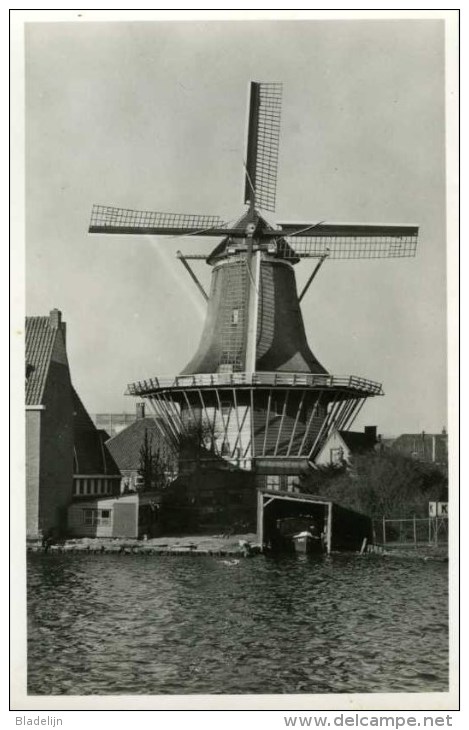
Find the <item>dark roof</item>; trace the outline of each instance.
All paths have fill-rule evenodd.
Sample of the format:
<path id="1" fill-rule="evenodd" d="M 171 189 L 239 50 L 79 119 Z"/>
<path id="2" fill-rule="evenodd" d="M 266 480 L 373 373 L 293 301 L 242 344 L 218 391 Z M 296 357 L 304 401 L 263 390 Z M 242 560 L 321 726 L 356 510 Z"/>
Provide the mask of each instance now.
<path id="1" fill-rule="evenodd" d="M 33 317 L 26 317 L 25 334 L 26 384 L 25 405 L 42 405 L 49 367 L 53 357 L 56 344 L 61 345 L 61 360 L 66 362 L 65 348 L 61 326 L 54 326 L 49 316 L 37 316 Z M 61 342 L 57 343 L 59 337 Z"/>
<path id="2" fill-rule="evenodd" d="M 72 385 L 72 391 L 74 414 L 74 429 L 75 433 L 82 432 L 92 431 L 96 430 L 96 426 L 89 415 L 78 394 L 74 387 Z"/>
<path id="3" fill-rule="evenodd" d="M 88 474 L 99 475 L 120 475 L 120 471 L 106 445 L 108 434 L 104 431 L 95 429 L 94 431 L 80 432 L 74 435 L 74 473 L 84 475 Z"/>
<path id="4" fill-rule="evenodd" d="M 362 432 L 344 431 L 339 431 L 341 438 L 352 453 L 357 453 L 373 449 L 376 444 L 376 440 L 374 436 Z"/>
<path id="5" fill-rule="evenodd" d="M 208 265 L 213 265 L 227 256 L 227 249 L 233 240 L 228 236 L 223 239 L 209 255 L 206 260 Z M 279 257 L 287 257 L 291 264 L 298 263 L 300 259 L 296 257 L 293 250 L 284 238 L 276 238 Z M 238 228 L 244 230 L 251 219 L 251 211 L 247 211 L 234 223 L 233 228 Z M 273 230 L 272 226 L 259 214 L 259 221 L 263 228 L 269 230 Z"/>
<path id="6" fill-rule="evenodd" d="M 96 428 L 79 397 L 76 391 L 72 388 L 74 411 L 74 473 L 83 475 L 90 474 L 120 475 L 120 471 L 106 445 L 109 436 L 107 432 Z"/>
<path id="7" fill-rule="evenodd" d="M 168 446 L 157 426 L 154 418 L 148 417 L 144 417 L 136 420 L 136 421 L 107 441 L 107 446 L 110 452 L 121 471 L 131 471 L 138 470 L 140 466 L 140 450 L 145 438 L 145 432 L 147 432 L 151 441 L 151 448 L 152 452 L 163 451 L 168 455 Z"/>

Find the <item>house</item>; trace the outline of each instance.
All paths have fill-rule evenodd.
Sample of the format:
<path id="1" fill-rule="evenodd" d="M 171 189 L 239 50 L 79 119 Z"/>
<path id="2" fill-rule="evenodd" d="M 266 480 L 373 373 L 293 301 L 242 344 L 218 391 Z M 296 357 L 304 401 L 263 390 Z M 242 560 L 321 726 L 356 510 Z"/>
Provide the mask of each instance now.
<path id="1" fill-rule="evenodd" d="M 75 479 L 73 501 L 68 510 L 68 533 L 75 537 L 92 537 L 135 538 L 144 534 L 151 536 L 158 534 L 161 493 L 155 491 L 157 486 L 153 482 L 149 491 L 143 492 L 144 481 L 141 475 L 141 451 L 146 442 L 151 457 L 167 450 L 153 418 L 145 417 L 144 404 L 137 404 L 137 416 L 133 423 L 110 439 L 107 432 L 96 428 L 82 405 L 77 402 L 77 419 L 76 458 L 77 472 Z"/>
<path id="2" fill-rule="evenodd" d="M 154 417 L 148 417 L 145 412 L 145 403 L 136 403 L 136 419 L 128 426 L 106 441 L 106 447 L 119 469 L 122 476 L 122 491 L 126 492 L 140 490 L 145 486 L 142 474 L 145 458 L 142 454 L 142 449 L 147 448 L 148 454 L 147 459 L 157 459 L 164 474 L 149 474 L 149 488 L 154 489 L 161 485 L 157 485 L 158 478 L 165 477 L 169 481 L 174 477 L 177 466 L 177 460 L 158 426 L 158 420 Z"/>
<path id="3" fill-rule="evenodd" d="M 442 466 L 447 466 L 448 462 L 448 434 L 444 428 L 441 433 L 435 434 L 429 434 L 424 431 L 416 434 L 403 434 L 392 441 L 389 448 L 402 454 L 423 462 L 436 464 Z"/>
<path id="4" fill-rule="evenodd" d="M 150 475 L 149 490 L 144 492 L 145 481 L 142 475 L 142 449 L 147 448 L 147 459 L 151 464 L 156 456 L 167 468 L 167 473 L 158 475 L 171 480 L 174 458 L 160 432 L 154 418 L 146 417 L 144 404 L 137 404 L 136 415 L 128 426 L 110 438 L 105 430 L 97 429 L 76 395 L 76 438 L 74 491 L 73 501 L 68 510 L 68 533 L 76 537 L 108 537 L 135 538 L 144 534 L 151 536 L 158 534 L 160 522 L 159 516 L 162 499 L 161 492 L 156 489 L 162 485 L 156 483 L 156 475 Z"/>
<path id="5" fill-rule="evenodd" d="M 376 426 L 368 426 L 364 428 L 364 432 L 358 432 L 338 430 L 333 430 L 324 444 L 315 461 L 316 466 L 340 466 L 350 463 L 351 457 L 355 454 L 373 451 L 379 443 Z"/>
<path id="6" fill-rule="evenodd" d="M 73 499 L 94 496 L 108 496 L 119 495 L 121 483 L 121 473 L 106 445 L 109 437 L 106 431 L 96 428 L 74 388 L 72 388 L 74 411 L 74 452 Z"/>
<path id="7" fill-rule="evenodd" d="M 75 499 L 82 504 L 84 500 L 111 497 L 120 493 L 121 474 L 106 446 L 109 435 L 104 431 L 96 428 L 72 384 L 66 349 L 66 326 L 58 309 L 53 309 L 48 316 L 26 317 L 26 385 L 25 392 L 26 414 L 26 534 L 28 539 L 37 539 L 49 534 L 71 532 L 67 523 L 70 516 L 70 506 Z M 81 509 L 73 512 L 72 534 L 76 533 L 78 514 L 84 523 L 91 518 Z"/>
<path id="8" fill-rule="evenodd" d="M 39 538 L 53 530 L 64 531 L 66 521 L 66 509 L 72 497 L 73 471 L 73 403 L 71 379 L 66 350 L 66 326 L 59 310 L 53 309 L 48 316 L 35 316 L 26 318 L 25 333 L 26 382 L 25 387 L 26 428 L 26 533 L 28 538 Z"/>

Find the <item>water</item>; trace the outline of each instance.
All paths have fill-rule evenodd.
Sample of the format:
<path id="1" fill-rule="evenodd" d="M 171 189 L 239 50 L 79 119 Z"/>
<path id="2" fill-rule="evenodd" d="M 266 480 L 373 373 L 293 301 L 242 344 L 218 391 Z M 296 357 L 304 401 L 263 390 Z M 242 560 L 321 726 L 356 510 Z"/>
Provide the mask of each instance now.
<path id="1" fill-rule="evenodd" d="M 28 554 L 28 690 L 30 694 L 171 694 L 427 692 L 448 690 L 447 565 L 441 562 L 353 555 L 273 560 L 261 556 L 228 566 L 221 558 L 58 554 Z"/>

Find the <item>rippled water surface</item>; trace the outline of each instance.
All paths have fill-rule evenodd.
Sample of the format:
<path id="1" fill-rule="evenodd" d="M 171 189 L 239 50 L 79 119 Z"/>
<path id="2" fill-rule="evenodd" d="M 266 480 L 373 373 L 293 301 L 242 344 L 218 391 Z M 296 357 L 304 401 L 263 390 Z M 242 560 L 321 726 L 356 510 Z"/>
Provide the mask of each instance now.
<path id="1" fill-rule="evenodd" d="M 339 555 L 328 558 L 272 560 L 261 556 L 229 566 L 221 558 L 58 554 L 28 554 L 28 690 L 32 694 L 342 693 L 448 691 L 447 565 L 439 562 L 369 556 Z"/>

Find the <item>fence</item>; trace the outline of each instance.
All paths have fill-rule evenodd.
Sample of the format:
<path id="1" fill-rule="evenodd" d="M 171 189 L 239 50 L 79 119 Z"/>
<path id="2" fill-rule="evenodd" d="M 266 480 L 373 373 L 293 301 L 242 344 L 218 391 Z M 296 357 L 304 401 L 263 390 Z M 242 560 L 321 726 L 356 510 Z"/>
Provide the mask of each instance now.
<path id="1" fill-rule="evenodd" d="M 374 542 L 383 545 L 406 545 L 413 544 L 416 546 L 420 544 L 435 545 L 448 543 L 448 520 L 446 517 L 412 518 L 404 519 L 383 517 L 382 520 L 373 520 L 373 530 Z"/>

